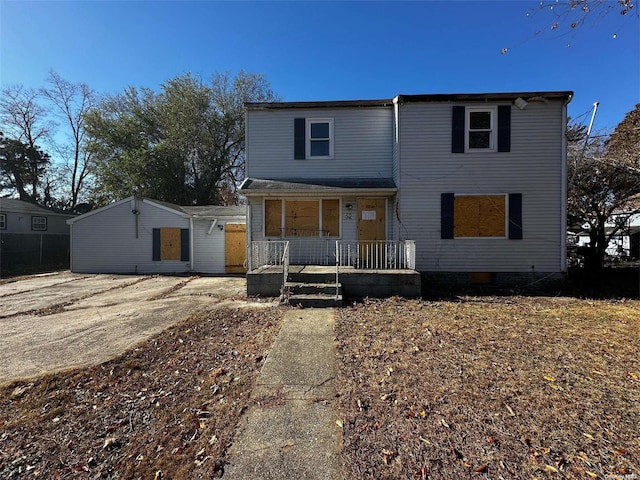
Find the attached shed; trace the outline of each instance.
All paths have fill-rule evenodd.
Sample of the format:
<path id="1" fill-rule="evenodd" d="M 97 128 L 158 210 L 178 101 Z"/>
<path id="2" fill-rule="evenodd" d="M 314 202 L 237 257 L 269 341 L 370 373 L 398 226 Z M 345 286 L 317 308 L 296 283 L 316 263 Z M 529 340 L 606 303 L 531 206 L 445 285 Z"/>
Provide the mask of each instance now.
<path id="1" fill-rule="evenodd" d="M 197 207 L 179 206 L 151 199 L 130 197 L 67 221 L 71 227 L 71 271 L 81 273 L 179 273 L 192 272 L 214 274 L 244 272 L 246 249 L 244 241 L 246 217 L 245 207 L 201 206 Z M 238 245 L 239 239 L 238 231 L 242 232 L 242 243 Z"/>

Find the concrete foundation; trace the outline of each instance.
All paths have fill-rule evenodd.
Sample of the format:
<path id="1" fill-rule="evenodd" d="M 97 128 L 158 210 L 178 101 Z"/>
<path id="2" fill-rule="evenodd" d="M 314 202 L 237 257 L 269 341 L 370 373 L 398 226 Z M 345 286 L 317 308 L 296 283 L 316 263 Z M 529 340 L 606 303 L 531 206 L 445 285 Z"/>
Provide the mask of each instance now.
<path id="1" fill-rule="evenodd" d="M 342 292 L 345 297 L 374 297 L 381 298 L 395 296 L 410 298 L 421 297 L 421 273 L 411 270 L 360 270 L 350 267 L 346 267 L 339 270 L 339 281 L 342 285 Z M 282 267 L 265 267 L 247 273 L 247 295 L 252 296 L 272 297 L 279 296 L 283 281 Z M 335 267 L 319 266 L 290 266 L 288 281 L 293 282 L 318 283 L 336 283 Z"/>

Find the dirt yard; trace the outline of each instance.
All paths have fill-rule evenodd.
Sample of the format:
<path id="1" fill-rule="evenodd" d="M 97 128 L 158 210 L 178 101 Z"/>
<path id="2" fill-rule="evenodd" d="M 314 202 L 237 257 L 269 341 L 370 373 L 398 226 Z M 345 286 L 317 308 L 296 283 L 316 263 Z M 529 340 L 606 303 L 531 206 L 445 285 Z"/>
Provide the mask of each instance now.
<path id="1" fill-rule="evenodd" d="M 640 478 L 640 301 L 595 301 L 566 298 L 513 297 L 462 297 L 454 301 L 409 301 L 401 300 L 369 301 L 341 310 L 338 322 L 340 407 L 342 414 L 344 478 L 373 479 L 533 479 L 551 478 L 628 480 Z"/>
<path id="2" fill-rule="evenodd" d="M 247 302 L 245 279 L 240 277 L 184 277 L 150 276 L 84 275 L 66 272 L 6 280 L 0 282 L 0 383 L 62 369 L 98 364 L 116 356 L 141 341 L 188 317 L 199 309 L 224 306 L 265 307 L 266 303 Z"/>

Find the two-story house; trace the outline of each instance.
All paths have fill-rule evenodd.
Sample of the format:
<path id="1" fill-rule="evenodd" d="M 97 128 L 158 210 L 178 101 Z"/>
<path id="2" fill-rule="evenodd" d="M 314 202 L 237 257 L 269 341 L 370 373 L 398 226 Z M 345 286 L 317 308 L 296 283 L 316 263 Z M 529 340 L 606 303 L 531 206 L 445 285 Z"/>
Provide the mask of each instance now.
<path id="1" fill-rule="evenodd" d="M 344 263 L 362 269 L 409 268 L 417 270 L 429 279 L 459 283 L 488 282 L 522 285 L 560 276 L 565 271 L 566 213 L 566 169 L 565 128 L 571 91 L 469 94 L 401 95 L 385 100 L 258 103 L 246 104 L 246 179 L 239 190 L 248 198 L 247 245 L 286 241 L 290 264 L 336 265 Z M 249 263 L 253 269 L 265 263 L 263 251 L 249 248 Z"/>

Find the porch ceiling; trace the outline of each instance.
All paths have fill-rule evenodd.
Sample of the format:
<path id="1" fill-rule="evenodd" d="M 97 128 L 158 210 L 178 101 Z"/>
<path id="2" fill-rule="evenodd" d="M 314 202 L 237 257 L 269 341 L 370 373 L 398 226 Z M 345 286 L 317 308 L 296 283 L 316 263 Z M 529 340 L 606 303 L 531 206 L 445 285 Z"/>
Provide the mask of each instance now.
<path id="1" fill-rule="evenodd" d="M 377 178 L 327 179 L 285 179 L 277 180 L 246 178 L 240 188 L 240 193 L 247 195 L 299 194 L 304 195 L 331 194 L 355 194 L 360 195 L 371 194 L 392 196 L 398 191 L 393 179 Z"/>

